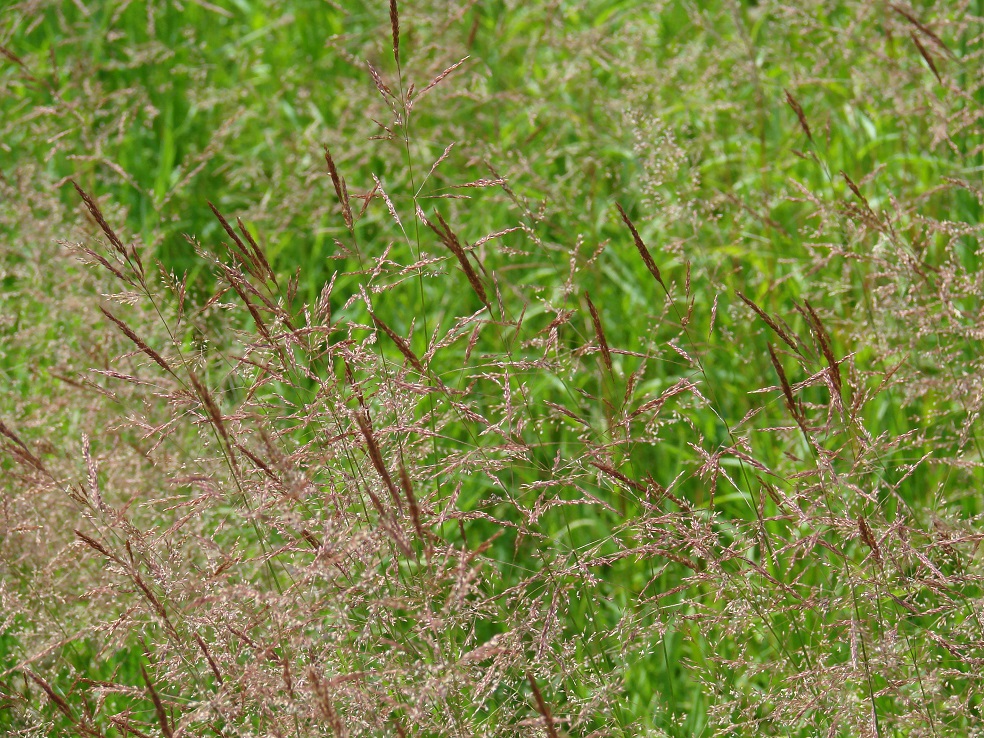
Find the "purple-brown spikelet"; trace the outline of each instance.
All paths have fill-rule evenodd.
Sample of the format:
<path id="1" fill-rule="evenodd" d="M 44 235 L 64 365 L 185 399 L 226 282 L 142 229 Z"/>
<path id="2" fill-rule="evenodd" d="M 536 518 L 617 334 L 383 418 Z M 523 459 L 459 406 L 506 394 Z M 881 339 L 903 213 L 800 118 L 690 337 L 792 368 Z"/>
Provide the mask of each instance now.
<path id="1" fill-rule="evenodd" d="M 280 305 L 275 303 L 248 280 L 242 272 L 235 268 L 220 263 L 219 267 L 232 288 L 248 303 L 253 302 L 245 296 L 248 294 L 261 303 L 267 311 L 281 320 L 290 331 L 296 331 L 291 315 Z"/>
<path id="2" fill-rule="evenodd" d="M 324 154 L 330 177 L 343 213 L 343 218 L 347 228 L 351 231 L 353 227 L 354 220 L 349 200 L 349 196 L 344 178 L 339 173 L 334 160 L 327 145 L 324 148 Z"/>
<path id="3" fill-rule="evenodd" d="M 845 171 L 841 170 L 840 174 L 851 191 L 861 202 L 868 213 L 873 213 L 872 209 L 867 199 L 857 185 Z"/>
<path id="4" fill-rule="evenodd" d="M 246 291 L 246 285 L 249 283 L 244 279 L 240 278 L 234 273 L 228 271 L 229 284 L 238 295 L 245 305 L 260 333 L 270 345 L 274 343 L 272 336 L 257 308 L 249 298 Z"/>
<path id="5" fill-rule="evenodd" d="M 412 481 L 409 474 L 406 469 L 405 465 L 401 462 L 399 469 L 399 474 L 402 488 L 407 499 L 411 518 L 414 528 L 419 538 L 422 542 L 426 542 L 425 532 L 422 524 L 419 506 L 413 488 Z"/>
<path id="6" fill-rule="evenodd" d="M 402 512 L 402 502 L 399 494 L 385 465 L 380 448 L 370 423 L 364 413 L 356 411 L 355 417 L 366 444 L 370 461 L 390 493 L 395 504 Z M 377 498 L 373 502 L 382 515 L 383 509 Z"/>
<path id="7" fill-rule="evenodd" d="M 784 90 L 787 103 L 794 112 L 801 128 L 804 132 L 809 140 L 813 143 L 813 138 L 812 133 L 804 112 L 800 104 L 791 94 L 788 90 Z"/>
<path id="8" fill-rule="evenodd" d="M 137 570 L 135 568 L 131 570 L 130 574 L 134 582 L 144 595 L 155 611 L 171 632 L 175 632 L 167 612 L 164 606 L 156 595 Z"/>
<path id="9" fill-rule="evenodd" d="M 229 443 L 229 436 L 222 413 L 208 389 L 193 370 L 189 369 L 188 376 L 208 417 L 212 424 L 226 442 Z"/>
<path id="10" fill-rule="evenodd" d="M 394 96 L 391 88 L 387 85 L 378 69 L 373 64 L 367 60 L 366 63 L 373 81 L 383 98 L 390 101 Z"/>
<path id="11" fill-rule="evenodd" d="M 751 300 L 738 290 L 735 294 L 752 309 L 793 351 L 799 353 L 799 350 L 793 340 L 783 328 L 769 315 Z"/>
<path id="12" fill-rule="evenodd" d="M 131 734 L 137 738 L 151 738 L 150 735 L 138 729 L 134 723 L 121 715 L 110 715 L 109 719 L 120 731 L 123 736 L 128 736 Z"/>
<path id="13" fill-rule="evenodd" d="M 400 63 L 400 27 L 397 0 L 390 0 L 389 5 L 389 11 L 392 39 L 392 48 L 395 60 L 398 66 Z"/>
<path id="14" fill-rule="evenodd" d="M 165 707 L 152 682 L 144 666 L 141 664 L 141 673 L 149 694 L 153 703 L 159 726 L 165 738 L 172 738 L 173 734 L 173 729 Z"/>
<path id="15" fill-rule="evenodd" d="M 83 433 L 81 438 L 82 444 L 83 457 L 86 463 L 89 488 L 89 493 L 97 510 L 104 510 L 105 506 L 102 499 L 100 489 L 98 478 L 98 472 L 95 460 L 91 454 L 90 441 L 87 434 Z"/>
<path id="16" fill-rule="evenodd" d="M 469 57 L 467 56 L 448 67 L 441 72 L 433 79 L 418 93 L 415 99 L 419 99 L 442 82 L 449 76 L 462 66 Z"/>
<path id="17" fill-rule="evenodd" d="M 608 464 L 592 460 L 589 463 L 603 473 L 621 482 L 633 490 L 640 492 L 647 492 L 647 486 L 629 478 Z"/>
<path id="18" fill-rule="evenodd" d="M 245 444 L 235 441 L 235 447 L 254 463 L 268 478 L 280 484 L 279 478 L 265 461 L 256 454 L 251 451 Z"/>
<path id="19" fill-rule="evenodd" d="M 647 268 L 660 286 L 668 293 L 666 286 L 662 279 L 660 271 L 643 239 L 629 217 L 626 212 L 620 204 L 616 202 L 616 206 L 623 221 L 630 231 L 633 237 L 634 243 Z"/>
<path id="20" fill-rule="evenodd" d="M 306 528 L 301 530 L 301 537 L 310 545 L 312 549 L 318 550 L 322 548 L 323 542 L 312 532 Z"/>
<path id="21" fill-rule="evenodd" d="M 799 414 L 792 391 L 784 370 L 770 342 L 767 347 L 771 362 L 776 372 L 779 379 L 781 388 L 789 410 L 799 423 Z"/>
<path id="22" fill-rule="evenodd" d="M 0 434 L 12 441 L 23 450 L 28 451 L 27 447 L 17 434 L 2 421 L 0 421 Z"/>
<path id="23" fill-rule="evenodd" d="M 79 539 L 87 545 L 107 558 L 118 563 L 122 563 L 117 557 L 98 541 L 76 529 L 73 531 Z"/>
<path id="24" fill-rule="evenodd" d="M 533 694 L 537 709 L 543 719 L 545 729 L 549 738 L 559 738 L 559 737 L 551 711 L 540 690 L 535 677 L 531 671 L 527 671 L 527 679 Z"/>
<path id="25" fill-rule="evenodd" d="M 828 374 L 838 396 L 842 396 L 842 385 L 839 364 L 833 352 L 830 338 L 818 315 L 808 301 L 804 300 L 807 315 L 811 323 L 823 354 L 828 364 Z"/>
<path id="26" fill-rule="evenodd" d="M 208 206 L 224 230 L 238 248 L 238 256 L 240 260 L 249 263 L 251 262 L 250 253 L 241 239 L 223 215 L 211 201 L 206 201 Z"/>
<path id="27" fill-rule="evenodd" d="M 897 13 L 904 18 L 930 39 L 945 53 L 949 56 L 953 58 L 953 53 L 940 37 L 908 10 L 895 3 L 890 3 L 889 6 Z"/>
<path id="28" fill-rule="evenodd" d="M 30 450 L 17 434 L 2 421 L 0 421 L 0 434 L 12 442 L 14 446 L 11 450 L 16 456 L 39 471 L 45 471 L 45 467 L 39 458 L 34 454 Z"/>
<path id="29" fill-rule="evenodd" d="M 125 334 L 140 350 L 171 375 L 176 376 L 174 371 L 165 359 L 141 339 L 136 334 L 128 325 L 118 318 L 107 309 L 101 306 L 99 310 Z"/>
<path id="30" fill-rule="evenodd" d="M 77 247 L 85 254 L 96 261 L 108 271 L 122 281 L 128 284 L 133 284 L 132 280 L 121 272 L 116 266 L 111 263 L 103 256 L 90 248 L 81 244 Z"/>
<path id="31" fill-rule="evenodd" d="M 919 40 L 915 33 L 911 33 L 910 36 L 920 54 L 926 62 L 939 83 L 943 85 L 943 81 L 935 63 L 930 54 Z"/>
<path id="32" fill-rule="evenodd" d="M 316 704 L 321 715 L 325 719 L 336 738 L 343 738 L 348 735 L 340 715 L 332 702 L 328 686 L 320 676 L 314 667 L 310 667 L 307 673 L 311 688 L 314 693 Z"/>
<path id="33" fill-rule="evenodd" d="M 689 506 L 687 502 L 675 495 L 654 479 L 651 473 L 647 475 L 647 493 L 649 497 L 650 504 L 656 505 L 664 497 L 670 500 L 674 503 L 681 509 L 686 510 Z"/>
<path id="34" fill-rule="evenodd" d="M 879 565 L 882 563 L 881 551 L 878 543 L 867 521 L 863 515 L 859 515 L 857 520 L 860 536 L 862 540 L 870 549 L 874 558 Z"/>
<path id="35" fill-rule="evenodd" d="M 70 180 L 85 205 L 91 216 L 96 222 L 100 229 L 109 240 L 113 248 L 126 262 L 133 270 L 139 281 L 143 284 L 145 279 L 144 267 L 138 250 L 134 244 L 128 248 L 108 223 L 95 200 L 88 195 L 74 180 Z M 117 275 L 118 271 L 108 265 L 103 258 L 95 257 Z M 131 285 L 132 280 L 122 275 L 118 276 Z"/>
<path id="36" fill-rule="evenodd" d="M 70 720 L 75 724 L 75 718 L 70 706 L 61 696 L 57 694 L 48 682 L 28 668 L 24 667 L 20 670 L 39 686 L 45 693 L 50 701 Z"/>
<path id="37" fill-rule="evenodd" d="M 433 231 L 437 234 L 439 238 L 457 259 L 470 285 L 483 304 L 491 311 L 491 306 L 484 286 L 472 266 L 464 249 L 459 240 L 439 212 L 434 211 L 441 227 L 439 228 L 425 217 L 422 212 L 418 211 L 418 217 Z"/>
<path id="38" fill-rule="evenodd" d="M 276 277 L 262 250 L 256 242 L 253 236 L 245 226 L 240 218 L 237 217 L 237 223 L 240 231 L 251 247 L 252 254 L 258 266 L 261 266 L 269 279 L 276 285 L 277 281 Z"/>
<path id="39" fill-rule="evenodd" d="M 375 325 L 388 336 L 415 370 L 422 375 L 426 375 L 426 370 L 405 339 L 400 336 L 387 325 L 373 312 L 369 311 L 371 317 Z"/>
<path id="40" fill-rule="evenodd" d="M 223 679 L 218 667 L 204 639 L 196 632 L 194 636 L 214 675 L 219 685 L 223 685 Z"/>
<path id="41" fill-rule="evenodd" d="M 6 58 L 21 68 L 26 70 L 27 68 L 23 60 L 6 47 L 0 44 L 0 55 Z"/>
<path id="42" fill-rule="evenodd" d="M 458 260 L 472 288 L 481 301 L 491 310 L 489 299 L 485 292 L 485 288 L 471 264 L 463 246 L 440 213 L 434 212 L 446 236 L 445 243 Z"/>
<path id="43" fill-rule="evenodd" d="M 286 689 L 287 694 L 294 698 L 293 678 L 290 667 L 290 660 L 283 656 L 279 658 L 281 669 L 281 678 Z"/>
<path id="44" fill-rule="evenodd" d="M 584 296 L 589 308 L 590 313 L 600 348 L 604 364 L 610 374 L 613 374 L 613 369 L 610 348 L 602 325 L 600 316 L 587 291 L 585 291 Z"/>
<path id="45" fill-rule="evenodd" d="M 129 254 L 123 242 L 107 222 L 101 210 L 95 201 L 72 179 L 71 183 L 82 200 L 86 207 L 92 217 L 109 240 L 114 249 L 122 256 L 127 257 Z"/>

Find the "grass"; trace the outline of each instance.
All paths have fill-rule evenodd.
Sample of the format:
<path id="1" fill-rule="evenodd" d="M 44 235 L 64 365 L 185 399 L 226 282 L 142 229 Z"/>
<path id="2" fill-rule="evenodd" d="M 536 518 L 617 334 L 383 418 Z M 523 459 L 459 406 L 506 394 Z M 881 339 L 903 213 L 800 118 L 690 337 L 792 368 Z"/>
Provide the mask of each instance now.
<path id="1" fill-rule="evenodd" d="M 976 735 L 981 733 L 980 271 L 982 10 L 979 3 L 731 2 L 248 3 L 13 3 L 0 18 L 0 724 L 7 735 L 803 735 Z"/>

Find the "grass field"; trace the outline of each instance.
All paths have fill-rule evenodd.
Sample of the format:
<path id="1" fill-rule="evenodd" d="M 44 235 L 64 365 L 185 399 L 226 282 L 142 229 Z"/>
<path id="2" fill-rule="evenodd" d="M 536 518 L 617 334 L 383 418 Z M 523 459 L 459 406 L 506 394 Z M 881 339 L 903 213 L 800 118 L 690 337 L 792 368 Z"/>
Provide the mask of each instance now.
<path id="1" fill-rule="evenodd" d="M 984 736 L 984 476 L 979 417 L 984 404 L 982 226 L 984 199 L 984 9 L 981 2 L 520 0 L 332 2 L 325 0 L 25 0 L 0 7 L 0 733 L 13 736 Z"/>

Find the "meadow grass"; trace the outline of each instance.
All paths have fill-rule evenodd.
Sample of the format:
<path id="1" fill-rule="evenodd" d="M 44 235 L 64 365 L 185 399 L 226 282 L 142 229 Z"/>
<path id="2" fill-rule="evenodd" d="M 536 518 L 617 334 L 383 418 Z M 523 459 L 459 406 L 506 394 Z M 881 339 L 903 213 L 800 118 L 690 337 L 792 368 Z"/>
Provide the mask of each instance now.
<path id="1" fill-rule="evenodd" d="M 133 735 L 962 736 L 982 734 L 981 376 L 982 22 L 981 2 L 549 2 L 67 1 L 10 3 L 0 19 L 0 727 L 7 735 Z"/>

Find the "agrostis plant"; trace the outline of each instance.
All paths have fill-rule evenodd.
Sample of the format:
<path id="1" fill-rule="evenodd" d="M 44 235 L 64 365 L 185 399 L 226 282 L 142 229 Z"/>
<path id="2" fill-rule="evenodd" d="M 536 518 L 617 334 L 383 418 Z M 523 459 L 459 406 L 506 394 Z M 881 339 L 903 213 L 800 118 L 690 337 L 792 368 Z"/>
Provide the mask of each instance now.
<path id="1" fill-rule="evenodd" d="M 254 162 L 229 132 L 251 133 L 232 116 L 189 166 L 144 194 L 155 210 L 202 225 L 178 252 L 170 222 L 142 222 L 91 167 L 148 188 L 108 154 L 115 139 L 96 124 L 108 106 L 155 92 L 151 87 L 65 87 L 41 54 L 19 52 L 38 27 L 81 33 L 70 3 L 28 29 L 3 29 L 4 94 L 48 96 L 17 111 L 52 140 L 50 158 L 26 156 L 0 178 L 5 392 L 0 419 L 0 725 L 8 736 L 676 735 L 982 735 L 981 364 L 981 12 L 978 3 L 669 3 L 444 4 L 391 2 L 375 13 L 359 57 L 341 34 L 328 43 L 356 72 L 347 93 L 365 114 L 339 113 L 338 135 L 314 121 L 276 160 L 258 137 Z M 149 2 L 135 21 L 123 2 L 105 22 L 152 36 L 189 17 Z M 186 196 L 216 161 L 229 174 L 205 200 Z M 230 197 L 260 181 L 269 184 L 261 203 L 228 206 Z M 254 124 L 264 100 L 242 94 L 233 101 Z M 318 246 L 304 262 L 289 237 L 300 229 Z M 306 80 L 293 70 L 280 81 L 299 105 Z M 520 69 L 524 83 L 497 89 L 496 69 Z M 195 91 L 203 109 L 224 104 L 222 88 Z M 287 14 L 266 29 L 280 54 Z M 370 117 L 376 126 L 369 144 L 351 132 Z M 196 11 L 234 19 L 232 11 L 200 2 Z M 149 41 L 136 57 L 164 53 Z"/>

